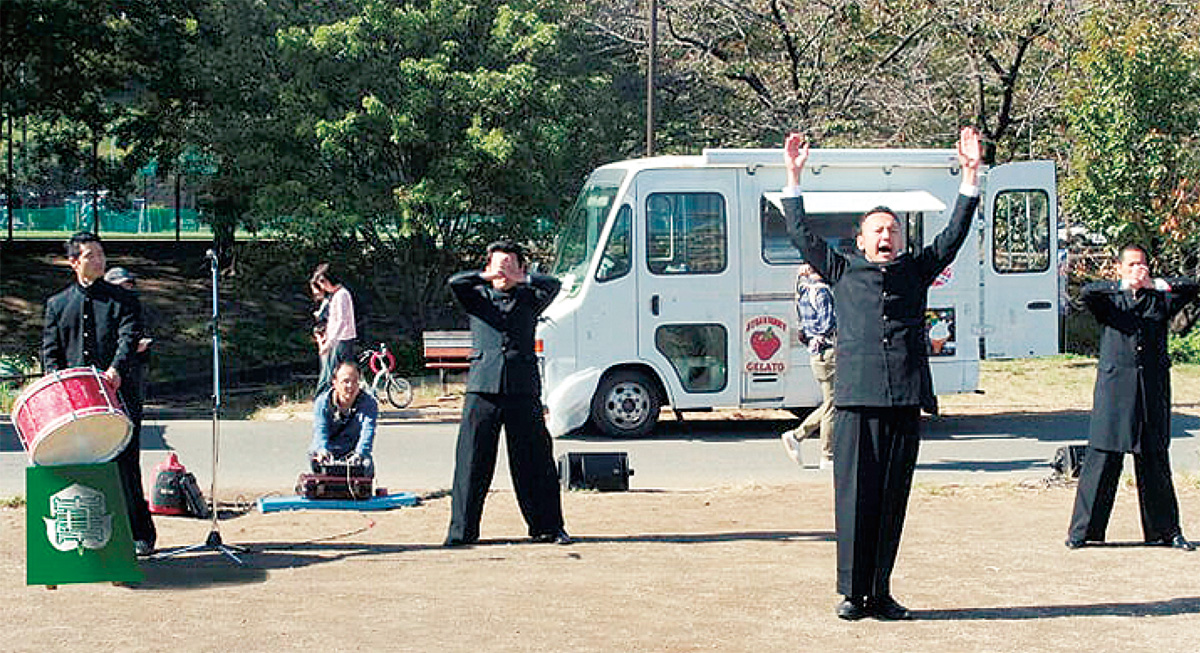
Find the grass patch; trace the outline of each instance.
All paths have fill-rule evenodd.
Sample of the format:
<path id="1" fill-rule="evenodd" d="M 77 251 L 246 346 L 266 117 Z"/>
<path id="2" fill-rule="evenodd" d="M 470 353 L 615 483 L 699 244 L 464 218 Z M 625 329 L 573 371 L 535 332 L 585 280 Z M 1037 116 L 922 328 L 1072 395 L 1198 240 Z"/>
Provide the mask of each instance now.
<path id="1" fill-rule="evenodd" d="M 950 409 L 1035 410 L 1090 410 L 1096 373 L 1096 358 L 1069 354 L 1052 357 L 981 362 L 979 386 L 983 393 L 944 396 L 939 399 L 942 405 Z M 1172 400 L 1176 407 L 1200 407 L 1200 364 L 1175 364 L 1172 368 Z"/>
<path id="2" fill-rule="evenodd" d="M 0 498 L 0 508 L 9 509 L 18 509 L 26 507 L 26 498 L 22 495 L 17 495 L 19 496 L 4 498 Z"/>

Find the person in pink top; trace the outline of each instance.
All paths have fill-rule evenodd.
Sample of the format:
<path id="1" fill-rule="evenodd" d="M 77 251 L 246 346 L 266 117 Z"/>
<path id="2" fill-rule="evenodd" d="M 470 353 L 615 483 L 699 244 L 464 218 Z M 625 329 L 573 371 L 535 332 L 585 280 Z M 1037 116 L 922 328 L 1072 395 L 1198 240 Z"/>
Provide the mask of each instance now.
<path id="1" fill-rule="evenodd" d="M 323 263 L 314 270 L 311 281 L 313 285 L 320 288 L 328 299 L 328 312 L 324 332 L 317 335 L 321 366 L 316 392 L 318 395 L 332 386 L 333 373 L 342 362 L 354 362 L 357 335 L 354 304 L 352 296 L 339 277 L 332 272 L 328 263 Z"/>

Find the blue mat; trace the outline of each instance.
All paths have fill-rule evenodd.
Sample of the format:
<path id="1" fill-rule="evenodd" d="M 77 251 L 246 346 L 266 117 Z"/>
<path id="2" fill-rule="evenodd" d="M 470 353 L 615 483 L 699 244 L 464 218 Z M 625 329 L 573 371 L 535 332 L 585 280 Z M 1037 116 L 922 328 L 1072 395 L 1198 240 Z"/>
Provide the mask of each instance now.
<path id="1" fill-rule="evenodd" d="M 343 510 L 370 511 L 387 510 L 418 505 L 419 499 L 416 494 L 405 492 L 359 500 L 308 499 L 297 495 L 287 496 L 263 497 L 258 500 L 258 509 L 263 513 L 293 510 Z"/>

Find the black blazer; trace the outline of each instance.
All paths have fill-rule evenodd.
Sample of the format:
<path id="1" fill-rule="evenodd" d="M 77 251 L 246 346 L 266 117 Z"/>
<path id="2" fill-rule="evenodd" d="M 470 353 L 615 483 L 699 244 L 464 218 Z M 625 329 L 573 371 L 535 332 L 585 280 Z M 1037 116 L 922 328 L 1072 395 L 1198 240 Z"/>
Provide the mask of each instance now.
<path id="1" fill-rule="evenodd" d="M 1118 452 L 1141 451 L 1143 446 L 1166 447 L 1170 436 L 1170 360 L 1167 349 L 1168 326 L 1171 318 L 1196 297 L 1200 287 L 1189 278 L 1166 279 L 1170 291 L 1142 290 L 1135 299 L 1131 292 L 1121 290 L 1117 282 L 1105 281 L 1088 284 L 1081 292 L 1081 299 L 1102 326 L 1100 349 L 1089 434 L 1089 445 L 1097 449 Z"/>
<path id="2" fill-rule="evenodd" d="M 94 366 L 103 371 L 113 366 L 124 380 L 129 374 L 142 328 L 140 303 L 131 292 L 98 279 L 86 290 L 76 282 L 47 300 L 41 350 L 43 369 L 47 372 L 82 366 Z M 84 327 L 84 305 L 87 298 L 91 299 L 95 322 L 95 350 L 87 348 Z"/>
<path id="3" fill-rule="evenodd" d="M 531 273 L 529 283 L 521 284 L 506 292 L 496 290 L 475 271 L 457 273 L 449 279 L 449 287 L 469 315 L 474 349 L 471 355 L 466 391 L 472 392 L 539 395 L 541 390 L 537 356 L 534 349 L 534 336 L 538 317 L 553 300 L 562 284 L 553 276 Z"/>
<path id="4" fill-rule="evenodd" d="M 783 198 L 783 209 L 792 242 L 833 289 L 838 329 L 836 350 L 837 362 L 834 404 L 839 407 L 874 407 L 919 406 L 931 413 L 937 412 L 928 360 L 925 327 L 928 288 L 939 274 L 954 258 L 970 230 L 971 220 L 980 198 L 959 195 L 948 225 L 934 240 L 915 255 L 903 254 L 887 264 L 871 263 L 860 254 L 847 257 L 830 247 L 808 227 L 802 197 Z"/>

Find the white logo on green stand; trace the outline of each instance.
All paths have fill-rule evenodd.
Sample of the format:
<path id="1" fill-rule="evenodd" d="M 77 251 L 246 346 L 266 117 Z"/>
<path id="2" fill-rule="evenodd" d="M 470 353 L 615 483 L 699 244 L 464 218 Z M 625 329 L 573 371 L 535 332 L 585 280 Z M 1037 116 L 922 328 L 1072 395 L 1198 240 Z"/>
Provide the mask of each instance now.
<path id="1" fill-rule="evenodd" d="M 116 582 L 138 582 L 144 578 L 134 556 L 133 540 L 116 462 L 93 464 L 53 466 L 31 466 L 26 468 L 26 495 L 28 500 L 26 514 L 27 585 L 39 585 L 109 581 Z"/>
<path id="2" fill-rule="evenodd" d="M 84 549 L 101 549 L 106 546 L 112 534 L 112 515 L 107 512 L 106 501 L 104 494 L 92 488 L 75 483 L 50 497 L 50 512 L 53 518 L 44 518 L 48 540 L 53 547 L 61 552 L 76 549 L 82 554 Z"/>

